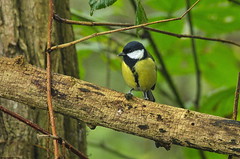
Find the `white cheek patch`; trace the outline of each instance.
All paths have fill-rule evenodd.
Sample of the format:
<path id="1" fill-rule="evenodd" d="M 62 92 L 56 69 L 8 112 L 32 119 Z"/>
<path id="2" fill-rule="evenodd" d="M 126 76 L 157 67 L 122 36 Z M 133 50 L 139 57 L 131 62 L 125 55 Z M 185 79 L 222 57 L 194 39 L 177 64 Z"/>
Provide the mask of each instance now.
<path id="1" fill-rule="evenodd" d="M 132 59 L 141 59 L 144 55 L 144 49 L 140 50 L 136 50 L 132 52 L 127 54 L 127 56 L 131 58 Z"/>

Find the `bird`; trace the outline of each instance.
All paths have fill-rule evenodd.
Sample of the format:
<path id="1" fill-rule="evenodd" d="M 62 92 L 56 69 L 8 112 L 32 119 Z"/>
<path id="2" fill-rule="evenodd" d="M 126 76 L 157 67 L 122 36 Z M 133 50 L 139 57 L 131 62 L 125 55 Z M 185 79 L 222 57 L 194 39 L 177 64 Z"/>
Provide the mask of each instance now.
<path id="1" fill-rule="evenodd" d="M 131 88 L 129 92 L 125 95 L 126 99 L 130 99 L 133 95 L 132 96 L 132 91 L 142 91 L 145 99 L 150 101 L 155 102 L 155 99 L 153 95 L 151 90 L 154 90 L 156 84 L 157 78 L 157 71 L 155 62 L 153 58 L 147 51 L 143 45 L 143 44 L 137 41 L 131 41 L 124 46 L 123 51 L 117 56 L 121 56 L 123 57 L 122 64 L 122 75 L 127 85 Z"/>

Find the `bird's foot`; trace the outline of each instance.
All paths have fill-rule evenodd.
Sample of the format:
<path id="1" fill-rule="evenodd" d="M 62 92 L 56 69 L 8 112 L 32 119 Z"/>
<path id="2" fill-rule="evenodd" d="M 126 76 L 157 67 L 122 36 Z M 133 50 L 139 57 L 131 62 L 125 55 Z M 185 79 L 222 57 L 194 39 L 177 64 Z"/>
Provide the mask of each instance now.
<path id="1" fill-rule="evenodd" d="M 144 94 L 143 97 L 144 95 L 144 99 L 149 101 L 149 99 L 146 92 L 142 93 Z"/>
<path id="2" fill-rule="evenodd" d="M 149 101 L 149 98 L 148 97 L 144 97 L 144 99 Z"/>
<path id="3" fill-rule="evenodd" d="M 132 93 L 127 93 L 126 95 L 125 93 L 125 98 L 128 100 L 132 99 L 133 95 Z"/>

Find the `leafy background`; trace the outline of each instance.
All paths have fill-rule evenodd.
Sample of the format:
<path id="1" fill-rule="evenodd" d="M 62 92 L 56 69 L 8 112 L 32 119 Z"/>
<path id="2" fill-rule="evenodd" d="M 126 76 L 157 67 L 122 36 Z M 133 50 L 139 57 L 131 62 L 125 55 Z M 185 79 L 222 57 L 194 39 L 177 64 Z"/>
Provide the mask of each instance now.
<path id="1" fill-rule="evenodd" d="M 226 117 L 231 117 L 235 90 L 240 63 L 239 47 L 218 42 L 202 40 L 195 40 L 198 59 L 201 72 L 201 93 L 199 107 L 200 112 Z M 150 53 L 157 59 L 152 44 L 145 38 L 141 35 L 145 32 L 141 30 L 132 30 L 94 38 L 76 45 L 78 53 L 78 57 L 80 73 L 80 78 L 87 81 L 122 92 L 127 92 L 129 89 L 123 81 L 120 68 L 121 59 L 116 55 L 122 51 L 122 47 L 128 42 L 133 40 L 137 40 L 142 42 Z M 92 0 L 86 1 L 74 0 L 70 0 L 71 4 L 72 20 L 104 22 L 117 22 L 137 24 L 163 19 L 178 17 L 186 10 L 186 1 L 182 0 L 151 0 L 135 0 L 136 7 L 133 4 L 134 0 Z M 149 140 L 100 127 L 98 127 L 94 130 L 88 130 L 88 153 L 92 159 L 97 159 L 101 158 L 110 159 L 130 158 L 145 159 L 153 159 L 157 158 L 172 159 L 202 159 L 198 150 L 176 146 L 173 146 L 170 151 L 160 148 L 155 148 L 154 142 Z M 196 92 L 196 74 L 191 41 L 189 38 L 178 38 L 163 34 L 151 32 L 151 36 L 161 54 L 167 69 L 186 108 L 195 110 L 194 103 Z M 191 12 L 194 31 L 196 35 L 231 40 L 240 43 L 240 13 L 240 5 L 226 0 L 218 0 L 204 1 L 202 0 Z M 154 92 L 157 102 L 177 106 L 179 105 L 163 74 L 159 72 L 156 88 Z M 175 21 L 153 25 L 151 27 L 161 30 L 167 31 L 179 34 L 190 34 L 189 26 L 186 17 L 179 21 Z M 109 30 L 117 27 L 98 26 L 94 27 L 80 26 L 74 25 L 75 37 L 77 39 L 94 33 Z M 208 152 L 204 152 L 206 159 L 224 159 L 228 156 Z M 136 92 L 135 95 L 141 97 L 141 93 Z M 159 69 L 162 67 L 157 60 Z M 191 0 L 191 4 L 195 2 Z"/>

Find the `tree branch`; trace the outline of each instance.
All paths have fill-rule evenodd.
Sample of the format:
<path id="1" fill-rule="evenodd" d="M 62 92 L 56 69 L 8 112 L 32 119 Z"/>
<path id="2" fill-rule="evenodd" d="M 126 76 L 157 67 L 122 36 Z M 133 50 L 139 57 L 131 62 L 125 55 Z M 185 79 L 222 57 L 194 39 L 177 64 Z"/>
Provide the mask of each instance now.
<path id="1" fill-rule="evenodd" d="M 130 26 L 118 29 L 107 31 L 96 33 L 89 35 L 77 40 L 69 42 L 69 43 L 62 44 L 55 46 L 51 47 L 51 50 L 60 49 L 71 46 L 72 45 L 76 44 L 89 39 L 95 37 L 99 36 L 113 33 L 118 32 L 134 29 L 140 28 L 143 27 L 150 25 L 155 24 L 166 22 L 181 20 L 193 7 L 195 7 L 200 0 L 197 0 L 194 4 L 183 13 L 180 17 L 174 18 L 165 19 L 151 22 L 141 24 L 132 26 Z"/>
<path id="2" fill-rule="evenodd" d="M 57 140 L 59 144 L 63 145 L 70 150 L 79 157 L 83 159 L 88 159 L 83 153 L 79 151 L 73 146 L 66 141 L 60 137 L 56 136 L 52 136 L 51 133 L 43 129 L 36 124 L 27 119 L 24 118 L 18 114 L 11 111 L 10 111 L 2 106 L 0 104 L 0 110 L 9 115 L 26 124 L 39 132 L 41 132 L 43 134 L 50 136 L 55 140 Z"/>
<path id="3" fill-rule="evenodd" d="M 47 75 L 47 95 L 48 113 L 49 115 L 50 123 L 53 136 L 57 136 L 56 126 L 55 121 L 53 109 L 52 103 L 51 86 L 51 54 L 49 51 L 46 51 L 47 57 L 47 69 L 46 67 Z M 49 7 L 48 24 L 47 41 L 47 50 L 49 50 L 51 47 L 51 38 L 52 30 L 53 12 L 53 0 L 49 0 Z M 54 157 L 55 159 L 59 159 L 60 157 L 58 145 L 57 140 L 54 139 L 53 141 L 54 149 Z"/>
<path id="4" fill-rule="evenodd" d="M 233 45 L 240 47 L 240 44 L 233 41 L 221 39 L 216 38 L 212 38 L 195 35 L 178 34 L 170 32 L 157 29 L 145 26 L 140 28 L 147 30 L 154 32 L 165 34 L 171 36 L 173 36 L 179 38 L 188 38 L 204 40 L 219 42 L 220 42 Z M 114 26 L 123 27 L 132 26 L 135 24 L 123 23 L 110 23 L 104 22 L 80 21 L 76 21 L 63 18 L 56 14 L 54 14 L 54 19 L 59 22 L 61 23 L 72 24 L 78 25 L 95 26 Z"/>
<path id="5" fill-rule="evenodd" d="M 52 93 L 54 109 L 57 112 L 83 121 L 92 125 L 107 127 L 115 130 L 132 134 L 160 142 L 162 146 L 167 147 L 173 144 L 204 150 L 231 155 L 240 156 L 240 122 L 224 118 L 196 112 L 184 109 L 156 103 L 140 99 L 135 97 L 129 101 L 124 98 L 124 94 L 111 90 L 68 76 L 57 74 L 53 74 L 52 81 Z M 0 59 L 0 97 L 20 102 L 36 108 L 47 109 L 46 102 L 46 71 L 24 63 L 23 57 L 19 57 L 12 59 L 4 57 Z"/>

